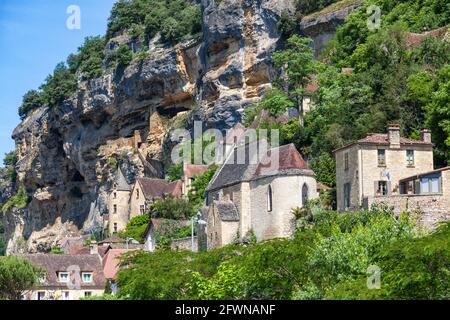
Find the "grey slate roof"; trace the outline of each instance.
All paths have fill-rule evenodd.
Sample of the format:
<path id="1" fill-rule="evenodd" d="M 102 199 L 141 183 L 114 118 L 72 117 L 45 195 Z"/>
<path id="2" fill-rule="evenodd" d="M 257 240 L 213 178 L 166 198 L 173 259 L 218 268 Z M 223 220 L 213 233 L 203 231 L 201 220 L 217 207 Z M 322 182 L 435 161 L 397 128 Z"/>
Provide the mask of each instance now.
<path id="1" fill-rule="evenodd" d="M 228 200 L 229 201 L 214 201 L 214 205 L 217 210 L 218 213 L 221 220 L 230 222 L 235 221 L 239 221 L 240 219 L 238 211 L 234 203 Z"/>
<path id="2" fill-rule="evenodd" d="M 117 191 L 131 191 L 132 187 L 128 183 L 126 179 L 123 174 L 123 173 L 119 166 L 117 173 L 116 182 L 117 188 L 116 186 Z"/>

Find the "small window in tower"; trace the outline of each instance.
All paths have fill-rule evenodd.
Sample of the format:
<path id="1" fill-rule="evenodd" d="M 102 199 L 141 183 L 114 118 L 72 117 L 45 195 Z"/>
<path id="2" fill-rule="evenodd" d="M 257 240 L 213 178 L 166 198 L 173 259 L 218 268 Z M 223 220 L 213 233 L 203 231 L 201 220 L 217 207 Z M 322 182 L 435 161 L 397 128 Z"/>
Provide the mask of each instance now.
<path id="1" fill-rule="evenodd" d="M 117 199 L 117 194 L 115 191 L 113 194 L 114 199 Z"/>
<path id="2" fill-rule="evenodd" d="M 136 199 L 139 199 L 140 194 L 139 193 L 139 189 L 136 189 Z"/>
<path id="3" fill-rule="evenodd" d="M 117 205 L 114 204 L 113 207 L 113 213 L 116 214 L 117 214 Z"/>
<path id="4" fill-rule="evenodd" d="M 118 229 L 117 223 L 114 223 L 114 233 L 117 233 Z"/>

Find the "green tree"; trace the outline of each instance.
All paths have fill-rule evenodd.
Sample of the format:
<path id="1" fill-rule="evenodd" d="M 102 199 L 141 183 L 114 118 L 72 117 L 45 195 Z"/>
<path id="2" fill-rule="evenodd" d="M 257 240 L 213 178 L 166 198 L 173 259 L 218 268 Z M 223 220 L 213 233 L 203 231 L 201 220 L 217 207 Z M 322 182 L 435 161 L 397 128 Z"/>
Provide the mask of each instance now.
<path id="1" fill-rule="evenodd" d="M 172 182 L 183 179 L 182 178 L 183 172 L 183 164 L 182 163 L 176 164 L 175 164 L 169 167 L 169 168 L 167 171 L 167 178 L 169 182 Z"/>
<path id="2" fill-rule="evenodd" d="M 2 207 L 2 211 L 4 214 L 8 211 L 13 208 L 22 209 L 26 207 L 28 203 L 29 199 L 29 198 L 28 194 L 23 186 L 20 186 L 16 194 L 11 197 Z"/>
<path id="3" fill-rule="evenodd" d="M 450 164 L 450 159 L 449 155 L 450 147 L 450 71 L 450 65 L 447 65 L 438 72 L 436 83 L 437 90 L 432 94 L 430 103 L 425 106 L 426 114 L 426 124 L 428 128 L 432 129 L 432 133 L 433 141 L 436 145 L 435 152 L 436 163 L 439 165 L 446 165 Z"/>
<path id="4" fill-rule="evenodd" d="M 19 115 L 22 120 L 29 114 L 29 112 L 35 109 L 39 108 L 43 106 L 43 96 L 41 92 L 34 90 L 29 90 L 23 97 L 22 103 L 18 111 Z"/>
<path id="5" fill-rule="evenodd" d="M 106 43 L 105 38 L 100 36 L 94 37 L 86 37 L 82 46 L 79 47 L 77 54 L 72 54 L 68 57 L 67 62 L 70 71 L 74 74 L 78 72 L 82 75 L 83 79 L 90 79 L 95 78 L 101 76 L 102 72 L 102 68 L 104 57 L 104 51 Z"/>
<path id="6" fill-rule="evenodd" d="M 189 219 L 193 214 L 193 208 L 191 203 L 185 199 L 173 198 L 169 198 L 163 199 L 159 199 L 152 203 L 149 207 L 149 213 L 152 218 L 160 218 L 180 220 L 181 219 Z"/>
<path id="7" fill-rule="evenodd" d="M 195 176 L 191 186 L 191 190 L 189 190 L 188 195 L 188 200 L 192 203 L 194 212 L 198 210 L 203 204 L 205 200 L 206 194 L 206 189 L 208 185 L 218 168 L 218 165 L 213 165 L 207 169 L 203 174 L 199 176 Z"/>
<path id="8" fill-rule="evenodd" d="M 140 242 L 141 242 L 145 239 L 143 239 L 143 234 L 148 225 L 150 221 L 150 216 L 146 214 L 145 214 L 133 218 L 129 221 L 124 232 L 119 233 L 120 236 L 124 238 L 132 238 Z"/>
<path id="9" fill-rule="evenodd" d="M 75 76 L 66 66 L 62 61 L 55 68 L 54 72 L 46 78 L 45 83 L 41 87 L 43 94 L 43 100 L 45 104 L 51 107 L 54 107 L 60 104 L 65 100 L 72 96 L 76 92 L 77 86 L 77 81 Z"/>
<path id="10" fill-rule="evenodd" d="M 288 39 L 287 49 L 283 51 L 278 51 L 273 54 L 273 59 L 275 66 L 286 69 L 287 81 L 290 91 L 296 99 L 300 112 L 302 118 L 303 113 L 303 99 L 306 85 L 310 83 L 312 75 L 316 73 L 317 69 L 317 64 L 314 58 L 314 52 L 310 45 L 312 40 L 308 38 L 303 38 L 297 35 L 295 35 Z"/>
<path id="11" fill-rule="evenodd" d="M 15 256 L 10 256 L 6 257 L 0 257 L 0 299 L 13 300 L 20 300 L 21 296 L 24 291 L 32 288 L 37 282 L 40 273 L 42 272 L 40 268 L 33 266 L 29 260 L 20 258 Z"/>

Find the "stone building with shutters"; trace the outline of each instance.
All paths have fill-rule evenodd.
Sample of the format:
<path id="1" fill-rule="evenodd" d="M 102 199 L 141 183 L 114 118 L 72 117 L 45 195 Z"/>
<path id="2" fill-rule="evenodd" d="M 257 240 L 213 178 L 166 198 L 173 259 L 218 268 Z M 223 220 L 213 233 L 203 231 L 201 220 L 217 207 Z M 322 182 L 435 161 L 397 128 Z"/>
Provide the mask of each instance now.
<path id="1" fill-rule="evenodd" d="M 370 208 L 371 204 L 393 195 L 400 194 L 402 186 L 401 181 L 406 178 L 433 170 L 433 145 L 431 141 L 431 131 L 422 129 L 420 141 L 401 137 L 399 125 L 390 125 L 387 129 L 387 133 L 376 133 L 333 151 L 336 162 L 336 179 L 337 207 L 339 211 L 352 210 L 363 208 Z"/>
<path id="2" fill-rule="evenodd" d="M 199 233 L 199 247 L 210 249 L 221 247 L 234 242 L 243 240 L 250 235 L 254 235 L 257 241 L 261 241 L 292 236 L 295 226 L 295 218 L 291 210 L 297 207 L 304 207 L 307 201 L 318 197 L 315 175 L 293 144 L 270 149 L 267 153 L 267 143 L 259 141 L 235 146 L 224 163 L 217 171 L 210 182 L 206 190 L 206 205 L 202 210 L 202 219 L 207 221 L 206 227 L 202 227 Z"/>

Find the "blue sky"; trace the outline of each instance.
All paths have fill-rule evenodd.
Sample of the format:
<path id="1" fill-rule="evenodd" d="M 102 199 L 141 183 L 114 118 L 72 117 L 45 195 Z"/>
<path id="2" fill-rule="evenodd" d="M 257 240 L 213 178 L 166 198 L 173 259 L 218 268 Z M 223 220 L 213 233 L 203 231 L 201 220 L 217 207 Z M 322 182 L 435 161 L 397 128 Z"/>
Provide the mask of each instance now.
<path id="1" fill-rule="evenodd" d="M 0 121 L 0 161 L 5 153 L 14 149 L 14 142 L 11 138 L 12 131 L 20 122 L 17 111 L 22 99 L 23 94 L 30 89 L 37 89 L 49 73 L 51 73 L 58 62 L 65 61 L 69 54 L 75 52 L 83 42 L 86 36 L 102 35 L 106 32 L 107 19 L 115 0 L 0 0 L 0 108 L 1 112 Z M 79 7 L 81 11 L 81 29 L 69 30 L 65 25 L 70 15 L 66 10 L 71 4 Z"/>

